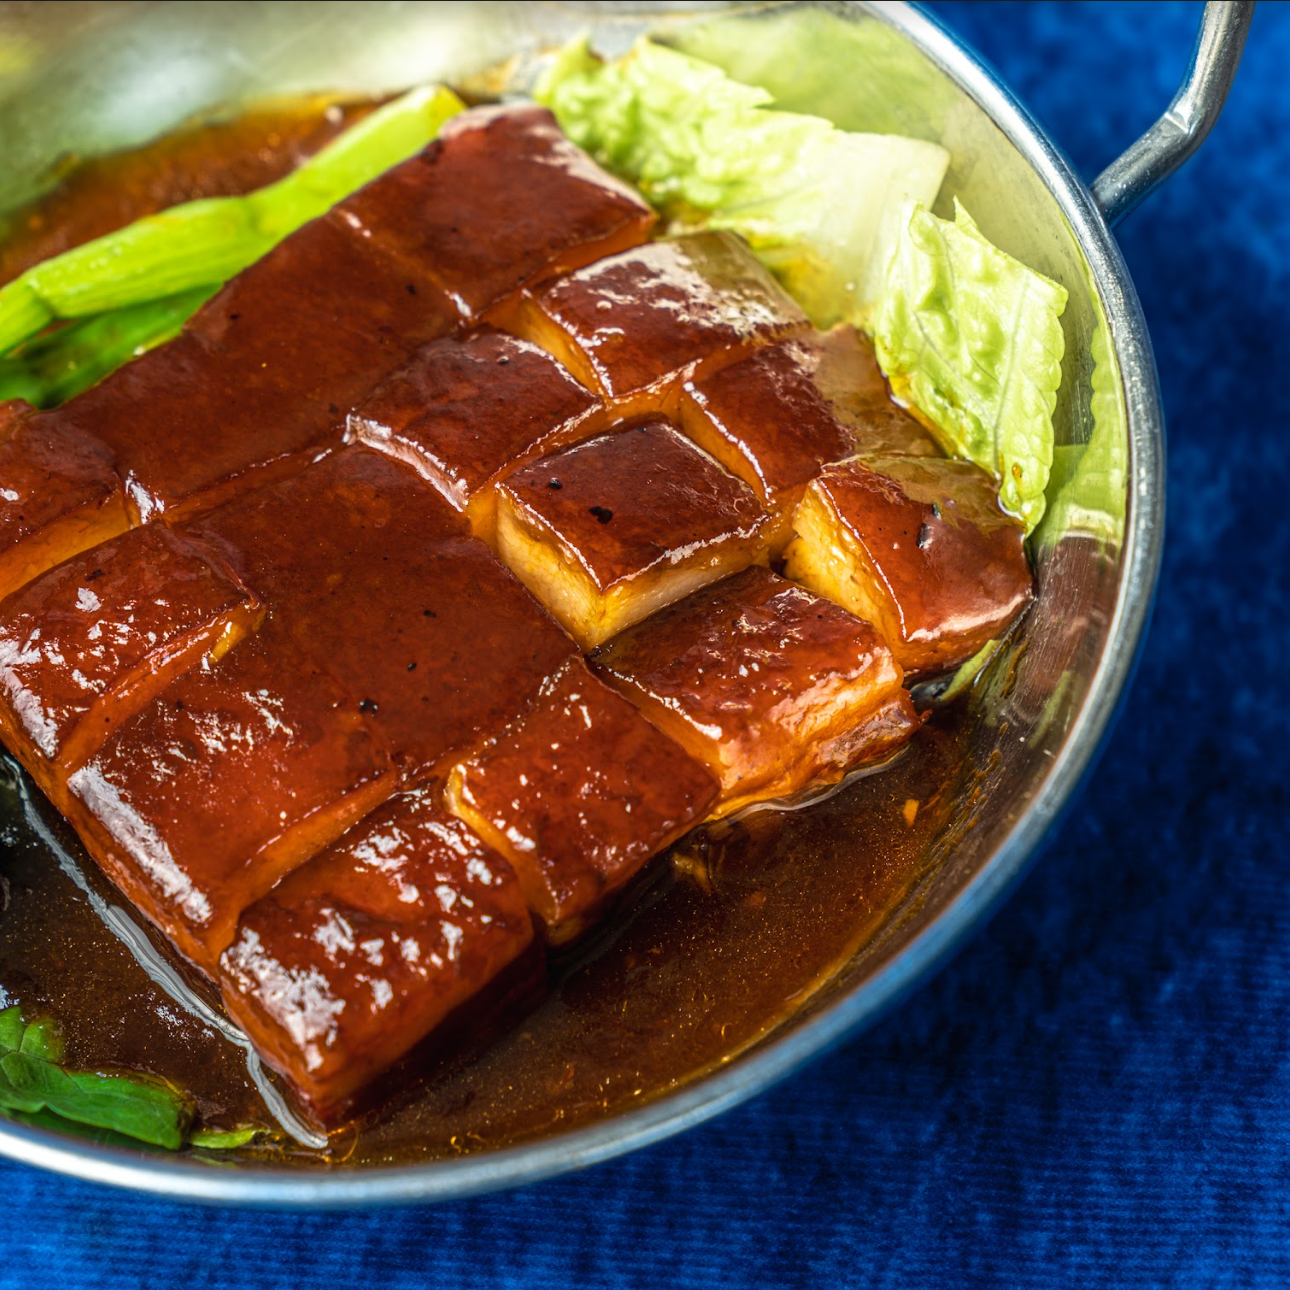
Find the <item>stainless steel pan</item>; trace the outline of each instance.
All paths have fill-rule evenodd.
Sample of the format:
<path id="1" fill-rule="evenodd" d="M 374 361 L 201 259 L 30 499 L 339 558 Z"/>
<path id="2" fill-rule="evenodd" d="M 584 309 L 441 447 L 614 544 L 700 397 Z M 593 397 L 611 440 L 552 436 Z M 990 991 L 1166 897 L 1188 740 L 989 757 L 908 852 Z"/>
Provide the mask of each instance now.
<path id="1" fill-rule="evenodd" d="M 0 1153 L 82 1177 L 182 1197 L 232 1202 L 333 1206 L 436 1199 L 528 1182 L 642 1146 L 719 1114 L 878 1018 L 957 949 L 1017 883 L 1090 767 L 1131 675 L 1153 595 L 1162 543 L 1164 430 L 1154 362 L 1138 299 L 1109 229 L 1194 151 L 1217 117 L 1239 59 L 1253 4 L 1209 3 L 1185 85 L 1158 123 L 1088 188 L 1019 101 L 965 48 L 921 12 L 904 4 L 856 3 L 816 6 L 844 23 L 830 53 L 803 67 L 778 56 L 776 5 L 700 5 L 699 20 L 743 21 L 766 52 L 756 73 L 800 109 L 817 111 L 847 126 L 894 130 L 944 141 L 955 157 L 942 200 L 960 196 L 989 238 L 1068 287 L 1067 355 L 1057 417 L 1059 450 L 1047 517 L 1035 540 L 1040 596 L 1021 631 L 975 691 L 968 780 L 952 785 L 956 806 L 927 856 L 926 877 L 875 938 L 758 1043 L 646 1103 L 572 1131 L 481 1154 L 409 1167 L 295 1172 L 245 1165 L 216 1169 L 191 1161 L 92 1146 L 47 1132 L 0 1123 Z M 353 4 L 0 4 L 0 34 L 25 55 L 23 69 L 0 74 L 0 190 L 8 207 L 24 200 L 60 152 L 105 153 L 152 138 L 198 110 L 260 94 L 325 87 L 373 91 L 436 78 L 460 83 L 507 57 L 509 82 L 522 86 L 534 53 L 590 25 L 601 48 L 613 52 L 648 27 L 681 30 L 696 14 L 668 4 Z"/>

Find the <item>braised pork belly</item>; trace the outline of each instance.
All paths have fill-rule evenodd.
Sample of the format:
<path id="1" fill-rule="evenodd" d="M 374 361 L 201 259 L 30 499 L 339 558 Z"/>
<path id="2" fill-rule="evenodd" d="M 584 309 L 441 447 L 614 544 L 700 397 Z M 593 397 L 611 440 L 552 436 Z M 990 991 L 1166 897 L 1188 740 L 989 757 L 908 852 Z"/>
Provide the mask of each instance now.
<path id="1" fill-rule="evenodd" d="M 319 1119 L 331 1118 L 374 1077 L 513 970 L 519 986 L 541 974 L 541 962 L 525 952 L 534 944 L 534 926 L 518 880 L 506 861 L 440 806 L 437 784 L 399 793 L 244 912 L 234 940 L 219 962 L 219 982 L 227 1011 L 245 1030 L 268 1061 L 294 1084 Z"/>
<path id="2" fill-rule="evenodd" d="M 55 797 L 67 773 L 98 748 L 116 726 L 142 708 L 174 678 L 207 659 L 215 661 L 256 628 L 264 608 L 256 596 L 235 580 L 216 551 L 158 525 L 128 532 L 45 573 L 0 605 L 0 729 L 11 747 L 24 749 L 27 765 L 48 768 L 41 785 Z"/>
<path id="3" fill-rule="evenodd" d="M 758 345 L 807 328 L 805 315 L 734 234 L 710 232 L 652 243 L 601 261 L 522 297 L 515 325 L 520 333 L 546 348 L 620 416 L 671 409 L 681 382 L 696 372 L 734 360 Z"/>
<path id="4" fill-rule="evenodd" d="M 106 448 L 94 438 L 40 417 L 31 407 L 17 400 L 0 404 L 0 600 L 47 569 L 124 531 L 132 524 L 122 483 Z"/>
<path id="5" fill-rule="evenodd" d="M 456 509 L 465 512 L 475 534 L 492 543 L 495 532 L 495 482 L 524 462 L 594 433 L 605 424 L 604 405 L 543 350 L 487 326 L 462 338 L 452 337 L 424 348 L 369 396 L 348 418 L 347 440 L 362 443 L 412 467 Z"/>
<path id="6" fill-rule="evenodd" d="M 651 864 L 703 820 L 828 785 L 891 754 L 920 727 L 904 675 L 953 665 L 1005 628 L 1031 594 L 1020 528 L 998 510 L 991 482 L 975 468 L 943 460 L 929 434 L 891 401 L 867 341 L 845 326 L 822 336 L 736 236 L 713 232 L 651 241 L 655 213 L 562 136 L 546 110 L 524 106 L 469 110 L 428 147 L 296 232 L 212 297 L 181 333 L 52 412 L 0 404 L 0 735 L 74 826 L 100 868 L 193 965 L 219 984 L 227 1009 L 320 1123 L 346 1115 L 382 1071 L 544 979 L 544 951 L 585 936 L 650 879 Z"/>
<path id="7" fill-rule="evenodd" d="M 535 706 L 449 773 L 448 806 L 510 860 L 533 909 L 543 921 L 549 941 L 558 944 L 575 938 L 647 861 L 704 816 L 716 795 L 718 784 L 706 768 L 644 719 L 630 703 L 598 681 L 577 658 L 553 677 Z"/>
<path id="8" fill-rule="evenodd" d="M 498 488 L 497 543 L 499 554 L 584 648 L 589 648 L 690 591 L 766 558 L 766 514 L 749 489 L 662 419 L 625 427 L 521 468 Z"/>
<path id="9" fill-rule="evenodd" d="M 595 652 L 591 662 L 600 676 L 639 706 L 647 717 L 708 766 L 722 784 L 716 812 L 723 815 L 758 801 L 787 797 L 810 785 L 836 782 L 856 766 L 886 756 L 920 726 L 890 648 L 871 625 L 764 568 L 756 567 L 696 593 L 622 633 Z"/>
<path id="10" fill-rule="evenodd" d="M 793 518 L 794 537 L 786 555 L 788 575 L 878 626 L 904 669 L 916 673 L 944 670 L 964 662 L 1005 629 L 1032 596 L 1032 579 L 1024 551 L 1022 525 L 999 509 L 996 483 L 972 463 L 935 458 L 873 457 L 850 460 L 827 468 L 808 489 Z"/>

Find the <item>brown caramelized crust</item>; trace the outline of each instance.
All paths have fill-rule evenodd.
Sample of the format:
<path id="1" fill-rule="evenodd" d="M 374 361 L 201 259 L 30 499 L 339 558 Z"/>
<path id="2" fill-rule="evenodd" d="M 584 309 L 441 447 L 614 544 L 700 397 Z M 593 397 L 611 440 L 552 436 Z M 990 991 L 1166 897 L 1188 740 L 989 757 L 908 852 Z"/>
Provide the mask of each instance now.
<path id="1" fill-rule="evenodd" d="M 923 673 L 958 666 L 1004 630 L 1032 596 L 1032 579 L 1025 555 L 1023 526 L 999 509 L 996 484 L 979 468 L 966 462 L 926 458 L 876 457 L 830 466 L 809 488 L 794 517 L 795 536 L 786 556 L 789 575 L 879 626 L 904 670 Z"/>
<path id="2" fill-rule="evenodd" d="M 47 572 L 0 606 L 0 731 L 26 764 L 40 772 L 49 761 L 64 775 L 102 744 L 115 726 L 143 707 L 174 677 L 209 656 L 223 654 L 254 627 L 260 607 L 253 596 L 223 573 L 211 553 L 160 526 L 147 526 L 124 534 Z"/>
<path id="3" fill-rule="evenodd" d="M 725 814 L 756 801 L 786 796 L 811 785 L 836 782 L 855 766 L 885 755 L 907 739 L 920 725 L 888 647 L 868 623 L 763 568 L 755 567 L 695 594 L 631 628 L 597 651 L 590 659 L 598 674 L 638 705 L 649 719 L 707 765 L 722 781 L 717 814 Z"/>
<path id="4" fill-rule="evenodd" d="M 588 386 L 625 414 L 668 409 L 674 387 L 701 368 L 735 360 L 754 346 L 803 330 L 807 325 L 803 312 L 732 233 L 707 232 L 649 244 L 604 260 L 526 296 L 515 325 L 519 332 L 547 349 Z"/>
<path id="5" fill-rule="evenodd" d="M 462 518 L 408 468 L 359 446 L 342 449 L 289 480 L 250 494 L 184 527 L 222 551 L 239 577 L 267 603 L 271 617 L 361 701 L 407 776 L 414 777 L 434 769 L 454 751 L 494 732 L 531 702 L 544 680 L 575 652 L 571 640 L 482 542 L 468 535 Z"/>
<path id="6" fill-rule="evenodd" d="M 114 732 L 94 758 L 69 778 L 71 819 L 95 860 L 118 887 L 198 967 L 213 976 L 218 956 L 232 939 L 240 913 L 284 876 L 338 837 L 393 791 L 395 778 L 388 752 L 358 701 L 270 623 L 212 667 L 187 674 Z"/>
<path id="7" fill-rule="evenodd" d="M 340 203 L 337 210 L 383 248 L 421 267 L 449 295 L 462 319 L 473 322 L 504 297 L 527 284 L 574 269 L 644 241 L 657 218 L 647 204 L 627 186 L 604 171 L 562 134 L 549 111 L 534 105 L 478 108 L 455 117 L 420 155 L 381 179 L 387 188 L 375 195 L 372 185 Z"/>
<path id="8" fill-rule="evenodd" d="M 181 337 L 138 358 L 60 409 L 40 415 L 94 436 L 111 448 L 140 514 L 200 510 L 249 485 L 298 469 L 322 447 L 341 442 L 346 412 L 416 347 L 448 330 L 452 321 L 446 303 L 330 215 L 307 224 L 232 281 L 196 314 Z"/>
<path id="9" fill-rule="evenodd" d="M 439 807 L 437 790 L 424 788 L 395 795 L 326 851 L 287 877 L 243 914 L 235 940 L 221 958 L 219 979 L 228 1014 L 246 1031 L 267 1061 L 284 1075 L 320 1119 L 333 1118 L 351 1096 L 497 978 L 533 942 L 533 924 L 517 879 L 505 860 Z"/>
<path id="10" fill-rule="evenodd" d="M 666 604 L 766 556 L 766 513 L 749 490 L 665 421 L 655 419 L 602 436 L 522 467 L 498 486 L 498 553 L 586 649 Z"/>
<path id="11" fill-rule="evenodd" d="M 0 601 L 45 570 L 127 529 L 131 523 L 122 486 L 109 453 L 94 439 L 36 413 L 28 404 L 17 400 L 0 403 Z"/>
<path id="12" fill-rule="evenodd" d="M 580 933 L 650 857 L 674 841 L 705 812 L 717 794 L 717 783 L 708 770 L 643 718 L 632 705 L 594 678 L 578 658 L 548 683 L 536 705 L 450 773 L 446 799 L 450 809 L 511 860 L 530 905 L 545 923 L 548 941 L 562 944 Z"/>
<path id="13" fill-rule="evenodd" d="M 540 348 L 487 328 L 465 338 L 449 337 L 425 347 L 377 389 L 349 416 L 346 436 L 409 465 L 437 489 L 454 508 L 465 511 L 477 536 L 491 542 L 495 525 L 495 499 L 490 485 L 516 465 L 594 432 L 603 422 L 601 403 Z"/>

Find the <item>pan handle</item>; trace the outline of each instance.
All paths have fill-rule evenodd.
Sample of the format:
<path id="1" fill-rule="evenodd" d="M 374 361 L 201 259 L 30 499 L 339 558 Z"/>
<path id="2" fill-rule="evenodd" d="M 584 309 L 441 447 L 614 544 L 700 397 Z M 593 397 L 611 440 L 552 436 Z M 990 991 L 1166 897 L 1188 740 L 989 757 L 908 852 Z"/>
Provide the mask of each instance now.
<path id="1" fill-rule="evenodd" d="M 1219 117 L 1238 67 L 1255 5 L 1253 0 L 1209 0 L 1205 7 L 1186 78 L 1166 112 L 1115 161 L 1100 173 L 1092 185 L 1092 195 L 1110 227 L 1119 223 L 1198 149 Z"/>

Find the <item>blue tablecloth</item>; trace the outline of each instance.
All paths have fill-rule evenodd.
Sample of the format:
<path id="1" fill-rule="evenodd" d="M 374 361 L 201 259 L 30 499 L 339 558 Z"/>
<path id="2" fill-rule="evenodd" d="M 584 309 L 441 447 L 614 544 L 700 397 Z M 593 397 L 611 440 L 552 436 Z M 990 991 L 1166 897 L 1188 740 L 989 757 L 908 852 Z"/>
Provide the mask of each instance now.
<path id="1" fill-rule="evenodd" d="M 0 1287 L 410 1286 L 879 1286 L 986 1285 L 1241 1286 L 1290 1284 L 1290 914 L 1285 855 L 1290 524 L 1290 268 L 1290 10 L 1263 5 L 1228 109 L 1199 156 L 1122 229 L 1121 240 L 1154 336 L 1170 430 L 1168 551 L 1156 614 L 1132 697 L 1095 775 L 1043 861 L 991 926 L 941 975 L 880 1026 L 754 1102 L 691 1134 L 604 1166 L 528 1189 L 435 1208 L 311 1215 L 225 1211 L 134 1197 L 0 1162 Z M 1090 177 L 1150 122 L 1176 88 L 1199 17 L 1199 4 L 942 4 L 931 10 L 985 54 Z"/>

